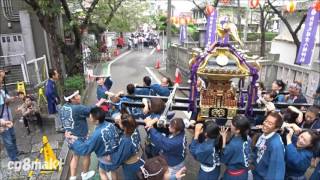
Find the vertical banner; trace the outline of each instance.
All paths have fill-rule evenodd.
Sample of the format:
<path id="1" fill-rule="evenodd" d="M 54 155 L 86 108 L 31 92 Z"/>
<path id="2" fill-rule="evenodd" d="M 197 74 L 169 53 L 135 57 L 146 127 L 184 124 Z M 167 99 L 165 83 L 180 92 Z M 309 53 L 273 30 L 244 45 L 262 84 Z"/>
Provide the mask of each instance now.
<path id="1" fill-rule="evenodd" d="M 207 18 L 206 35 L 206 48 L 208 49 L 215 41 L 216 27 L 216 23 L 217 15 L 218 13 L 216 9 L 215 10 L 211 12 L 211 13 Z"/>
<path id="2" fill-rule="evenodd" d="M 296 64 L 308 64 L 308 66 L 311 62 L 312 55 L 314 47 L 317 28 L 319 22 L 320 16 L 320 12 L 318 12 L 314 9 L 316 8 L 309 7 L 307 17 L 305 23 L 304 31 L 302 36 L 302 40 L 300 45 L 298 55 L 297 57 Z"/>
<path id="3" fill-rule="evenodd" d="M 187 28 L 185 24 L 184 25 L 180 25 L 180 37 L 179 35 L 180 42 L 181 44 L 185 42 L 187 38 Z"/>

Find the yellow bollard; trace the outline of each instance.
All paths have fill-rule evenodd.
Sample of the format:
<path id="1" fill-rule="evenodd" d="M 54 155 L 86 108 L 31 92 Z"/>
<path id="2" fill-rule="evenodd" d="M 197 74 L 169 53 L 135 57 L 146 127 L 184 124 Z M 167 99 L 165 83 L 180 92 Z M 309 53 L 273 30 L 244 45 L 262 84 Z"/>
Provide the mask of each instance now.
<path id="1" fill-rule="evenodd" d="M 18 80 L 17 85 L 17 92 L 23 92 L 24 94 L 25 95 L 26 95 L 25 84 L 23 81 L 19 82 Z"/>
<path id="2" fill-rule="evenodd" d="M 39 87 L 38 94 L 38 104 L 39 106 L 41 102 L 41 98 L 46 104 L 47 102 L 44 92 L 44 88 L 42 86 L 40 89 Z"/>
<path id="3" fill-rule="evenodd" d="M 45 168 L 44 170 L 51 170 L 53 171 L 58 170 L 59 164 L 59 162 L 50 144 L 49 144 L 47 136 L 43 136 L 43 152 L 42 152 L 44 156 Z M 41 173 L 43 173 L 42 171 Z"/>
<path id="4" fill-rule="evenodd" d="M 43 144 L 42 149 L 41 147 L 40 152 L 38 158 L 36 158 L 35 163 L 36 165 L 39 161 L 39 158 L 42 153 L 43 155 L 44 162 L 42 163 L 41 161 L 40 166 L 32 167 L 36 169 L 29 170 L 28 177 L 31 178 L 35 172 L 37 176 L 38 175 L 40 171 L 40 174 L 46 174 L 54 172 L 59 170 L 59 161 L 58 161 L 54 152 L 50 144 L 49 144 L 47 136 L 43 136 L 42 140 Z"/>

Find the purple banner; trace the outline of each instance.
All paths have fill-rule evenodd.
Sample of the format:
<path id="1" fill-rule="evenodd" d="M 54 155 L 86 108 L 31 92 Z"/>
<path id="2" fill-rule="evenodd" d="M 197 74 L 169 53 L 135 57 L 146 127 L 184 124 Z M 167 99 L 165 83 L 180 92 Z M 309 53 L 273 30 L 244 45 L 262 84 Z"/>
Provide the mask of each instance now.
<path id="1" fill-rule="evenodd" d="M 315 39 L 317 28 L 319 22 L 320 16 L 320 12 L 316 12 L 315 8 L 310 7 L 308 11 L 307 18 L 306 18 L 304 31 L 302 36 L 302 40 L 299 48 L 299 52 L 297 57 L 296 64 L 310 64 L 311 62 L 312 54 L 314 47 Z"/>
<path id="2" fill-rule="evenodd" d="M 184 43 L 187 38 L 187 29 L 186 25 L 180 25 L 180 36 L 179 37 L 181 45 L 183 43 Z"/>
<path id="3" fill-rule="evenodd" d="M 215 42 L 216 28 L 216 22 L 218 11 L 215 9 L 207 18 L 206 35 L 206 40 L 205 44 L 207 49 Z"/>

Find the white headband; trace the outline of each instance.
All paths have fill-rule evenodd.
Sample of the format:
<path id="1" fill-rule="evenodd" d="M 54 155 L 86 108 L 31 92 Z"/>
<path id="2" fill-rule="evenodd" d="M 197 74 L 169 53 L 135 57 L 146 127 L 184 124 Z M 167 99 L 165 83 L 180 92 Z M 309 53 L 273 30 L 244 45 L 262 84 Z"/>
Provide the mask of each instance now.
<path id="1" fill-rule="evenodd" d="M 67 101 L 68 101 L 74 97 L 75 96 L 79 94 L 79 90 L 76 91 L 71 95 L 67 97 L 65 96 L 64 95 L 64 100 Z"/>
<path id="2" fill-rule="evenodd" d="M 144 178 L 147 178 L 158 175 L 159 174 L 160 174 L 163 169 L 162 167 L 158 172 L 150 174 L 144 167 L 144 165 L 140 167 L 140 169 L 142 172 L 144 176 Z"/>

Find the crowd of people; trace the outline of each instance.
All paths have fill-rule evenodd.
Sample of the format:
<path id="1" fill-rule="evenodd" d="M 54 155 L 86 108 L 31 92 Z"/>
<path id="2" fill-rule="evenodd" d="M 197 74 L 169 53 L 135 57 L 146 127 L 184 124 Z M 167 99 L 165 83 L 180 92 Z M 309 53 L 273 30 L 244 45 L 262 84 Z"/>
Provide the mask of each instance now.
<path id="1" fill-rule="evenodd" d="M 70 180 L 75 180 L 77 176 L 77 170 L 80 157 L 83 157 L 81 179 L 89 179 L 94 176 L 95 172 L 89 170 L 91 152 L 95 153 L 99 162 L 99 174 L 102 179 L 151 179 L 155 180 L 166 179 L 180 179 L 185 176 L 189 166 L 185 162 L 188 150 L 195 161 L 199 162 L 198 179 L 245 179 L 264 179 L 273 180 L 277 179 L 298 180 L 306 179 L 306 173 L 310 166 L 314 168 L 313 172 L 307 176 L 312 180 L 320 180 L 320 144 L 319 135 L 320 129 L 319 104 L 309 105 L 301 90 L 303 86 L 298 82 L 289 83 L 288 95 L 285 91 L 285 83 L 280 80 L 273 81 L 271 91 L 265 91 L 262 83 L 257 84 L 259 90 L 257 102 L 267 113 L 263 116 L 248 118 L 239 114 L 223 126 L 218 125 L 217 120 L 210 118 L 201 122 L 193 123 L 193 119 L 186 120 L 178 117 L 173 113 L 167 116 L 168 122 L 167 127 L 158 125 L 159 120 L 166 106 L 165 102 L 156 96 L 170 96 L 171 78 L 163 77 L 160 84 L 154 84 L 148 76 L 142 77 L 143 85 L 139 86 L 131 83 L 126 86 L 126 92 L 111 92 L 113 83 L 110 77 L 96 76 L 97 88 L 97 100 L 95 105 L 82 105 L 79 90 L 68 90 L 64 92 L 64 104 L 59 108 L 60 101 L 55 82 L 59 79 L 59 73 L 55 70 L 50 70 L 50 79 L 46 85 L 46 92 L 49 113 L 55 118 L 57 132 L 65 131 L 65 136 L 72 154 L 70 165 Z M 13 161 L 17 160 L 18 151 L 16 146 L 12 120 L 6 102 L 11 100 L 5 91 L 1 89 L 0 103 L 2 120 L 0 121 L 1 133 L 9 158 Z M 25 102 L 18 110 L 22 112 L 25 126 L 29 128 L 28 119 L 34 118 L 40 128 L 43 124 L 31 97 L 20 94 Z M 139 102 L 143 103 L 143 108 L 126 106 L 124 102 Z M 138 127 L 138 120 L 142 120 L 147 137 L 141 136 L 142 132 Z M 292 105 L 279 111 L 275 108 L 277 103 L 286 103 Z M 96 128 L 89 135 L 87 118 Z M 140 99 L 134 98 L 135 95 L 144 95 L 153 97 Z M 191 142 L 187 142 L 186 133 L 191 133 L 193 137 Z M 117 170 L 122 167 L 122 176 Z M 295 107 L 297 103 L 302 106 Z"/>
<path id="2" fill-rule="evenodd" d="M 136 50 L 140 50 L 141 51 L 144 47 L 148 48 L 152 48 L 156 47 L 159 43 L 159 37 L 156 33 L 149 31 L 147 32 L 140 32 L 132 33 L 130 37 L 128 39 L 128 48 L 129 50 L 132 48 Z"/>
<path id="3" fill-rule="evenodd" d="M 121 92 L 116 93 L 111 91 L 112 83 L 110 77 L 96 77 L 97 85 L 97 104 L 90 106 L 81 105 L 79 99 L 80 94 L 76 91 L 66 92 L 65 97 L 66 103 L 63 108 L 68 107 L 68 110 L 62 110 L 67 116 L 60 117 L 67 131 L 65 135 L 72 151 L 76 160 L 81 156 L 87 157 L 94 151 L 99 161 L 99 175 L 103 179 L 179 179 L 186 175 L 187 168 L 185 161 L 188 149 L 195 160 L 200 163 L 198 179 L 306 179 L 305 173 L 310 166 L 316 167 L 310 179 L 319 179 L 319 134 L 320 128 L 319 109 L 316 105 L 299 109 L 292 106 L 279 112 L 267 106 L 265 115 L 260 123 L 252 123 L 252 120 L 242 115 L 238 115 L 232 119 L 230 125 L 219 126 L 215 119 L 208 119 L 197 124 L 187 123 L 182 118 L 174 117 L 168 117 L 168 127 L 157 126 L 159 119 L 165 108 L 165 102 L 153 96 L 169 96 L 172 84 L 169 78 L 164 77 L 159 84 L 152 84 L 150 77 L 144 76 L 142 86 L 128 84 L 126 88 L 127 93 Z M 285 102 L 293 105 L 297 103 L 307 103 L 306 98 L 301 94 L 302 85 L 297 82 L 290 83 L 288 95 L 284 91 L 285 84 L 278 80 L 273 83 L 271 92 L 265 92 L 261 86 L 258 101 L 263 104 Z M 97 126 L 94 132 L 88 137 L 86 117 Z M 140 136 L 137 120 L 144 120 L 146 137 Z M 90 177 L 95 173 L 88 170 L 88 162 L 83 161 L 83 177 Z M 125 106 L 122 102 L 136 102 L 141 101 L 144 108 Z M 187 130 L 194 134 L 189 146 L 187 145 L 186 136 Z M 134 95 L 154 95 L 148 99 L 137 100 Z M 70 180 L 76 178 L 76 163 L 73 164 Z M 119 175 L 117 169 L 121 166 L 123 170 L 123 176 Z M 307 109 L 304 116 L 302 110 Z"/>

